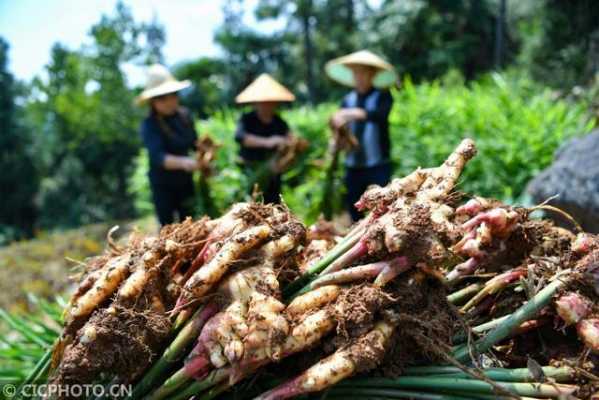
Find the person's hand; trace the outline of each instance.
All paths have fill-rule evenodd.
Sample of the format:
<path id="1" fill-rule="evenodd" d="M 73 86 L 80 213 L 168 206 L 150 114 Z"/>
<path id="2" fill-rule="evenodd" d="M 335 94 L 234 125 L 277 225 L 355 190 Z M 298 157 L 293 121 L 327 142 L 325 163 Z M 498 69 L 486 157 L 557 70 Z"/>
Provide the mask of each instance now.
<path id="1" fill-rule="evenodd" d="M 199 164 L 197 160 L 193 158 L 189 157 L 186 157 L 181 160 L 181 169 L 182 169 L 188 172 L 192 172 L 199 169 Z"/>
<path id="2" fill-rule="evenodd" d="M 285 139 L 285 143 L 288 144 L 292 144 L 296 139 L 296 135 L 294 133 L 290 132 L 284 137 Z"/>
<path id="3" fill-rule="evenodd" d="M 287 138 L 283 136 L 275 135 L 268 138 L 268 143 L 269 141 L 270 148 L 279 148 L 283 146 L 287 143 Z"/>
<path id="4" fill-rule="evenodd" d="M 336 111 L 332 116 L 330 120 L 330 124 L 333 129 L 336 130 L 340 129 L 343 126 L 348 122 L 345 110 L 341 109 L 341 110 Z"/>
<path id="5" fill-rule="evenodd" d="M 344 108 L 346 109 L 341 109 L 334 113 L 330 121 L 331 126 L 334 130 L 338 130 L 345 125 L 353 121 L 366 119 L 367 115 L 366 110 L 359 108 Z"/>

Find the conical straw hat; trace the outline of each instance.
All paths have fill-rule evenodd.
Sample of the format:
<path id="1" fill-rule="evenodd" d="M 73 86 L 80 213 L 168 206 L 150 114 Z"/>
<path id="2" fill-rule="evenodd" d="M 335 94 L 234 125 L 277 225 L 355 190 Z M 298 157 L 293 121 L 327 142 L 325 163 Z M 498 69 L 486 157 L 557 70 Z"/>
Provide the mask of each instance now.
<path id="1" fill-rule="evenodd" d="M 380 88 L 386 88 L 391 86 L 397 81 L 397 76 L 394 70 L 393 66 L 377 55 L 367 50 L 361 50 L 342 57 L 331 60 L 325 66 L 325 71 L 328 76 L 335 81 L 344 85 L 354 87 L 354 81 L 352 72 L 350 66 L 357 65 L 371 66 L 379 70 L 373 80 L 373 86 Z"/>
<path id="2" fill-rule="evenodd" d="M 295 100 L 295 96 L 286 88 L 271 77 L 270 75 L 263 73 L 241 92 L 235 99 L 237 104 L 245 103 L 268 102 L 290 102 Z"/>
<path id="3" fill-rule="evenodd" d="M 190 86 L 191 82 L 187 80 L 183 81 L 179 81 L 174 78 L 167 68 L 159 64 L 155 64 L 148 67 L 146 86 L 144 90 L 136 99 L 138 105 L 144 104 L 145 102 L 154 97 L 177 92 Z"/>

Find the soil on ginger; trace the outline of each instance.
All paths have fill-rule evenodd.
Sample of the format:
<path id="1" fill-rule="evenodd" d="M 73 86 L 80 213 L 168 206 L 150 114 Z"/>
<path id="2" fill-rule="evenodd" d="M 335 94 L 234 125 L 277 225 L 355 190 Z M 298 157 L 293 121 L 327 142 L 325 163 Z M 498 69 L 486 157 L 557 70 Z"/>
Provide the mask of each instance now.
<path id="1" fill-rule="evenodd" d="M 370 374 L 394 377 L 401 375 L 402 371 L 408 366 L 423 364 L 433 364 L 446 361 L 446 356 L 451 352 L 452 338 L 462 324 L 456 309 L 447 302 L 447 294 L 445 286 L 437 279 L 420 271 L 416 270 L 393 281 L 386 290 L 395 300 L 392 305 L 382 314 L 387 318 L 398 323 L 382 363 L 378 369 Z"/>
<path id="2" fill-rule="evenodd" d="M 160 353 L 171 331 L 171 322 L 167 312 L 174 304 L 177 294 L 167 290 L 167 283 L 171 281 L 170 271 L 172 264 L 172 257 L 166 256 L 149 273 L 151 278 L 137 298 L 126 300 L 117 300 L 111 303 L 109 299 L 97 309 L 81 328 L 68 335 L 63 335 L 53 355 L 53 360 L 59 360 L 59 364 L 51 373 L 50 382 L 58 385 L 88 384 L 106 379 L 122 383 L 134 382 L 155 360 Z"/>
<path id="3" fill-rule="evenodd" d="M 328 308 L 337 322 L 337 329 L 315 347 L 283 359 L 280 363 L 270 365 L 261 373 L 272 378 L 292 377 L 302 372 L 339 349 L 349 346 L 352 350 L 353 361 L 357 363 L 357 370 L 369 376 L 399 376 L 406 366 L 446 360 L 442 354 L 448 354 L 454 332 L 458 329 L 458 315 L 453 307 L 446 301 L 446 291 L 442 283 L 435 278 L 416 270 L 401 275 L 383 289 L 378 288 L 371 284 L 363 284 L 349 287 Z M 397 323 L 397 327 L 389 345 L 382 349 L 376 346 L 369 346 L 371 338 L 365 334 L 373 329 L 376 321 L 385 320 Z"/>
<path id="4" fill-rule="evenodd" d="M 418 270 L 402 274 L 383 290 L 368 284 L 353 287 L 345 291 L 331 308 L 338 324 L 336 336 L 325 342 L 324 350 L 327 354 L 350 343 L 358 349 L 355 360 L 358 365 L 358 371 L 369 371 L 369 375 L 399 376 L 406 366 L 432 362 L 445 361 L 444 355 L 449 353 L 454 330 L 458 327 L 458 314 L 446 299 L 446 290 L 440 281 Z M 395 331 L 387 348 L 382 352 L 375 348 L 368 352 L 366 343 L 359 344 L 366 339 L 362 336 L 374 327 L 375 322 L 382 319 L 387 320 L 396 324 Z M 377 369 L 372 371 L 378 365 Z"/>
<path id="5" fill-rule="evenodd" d="M 136 380 L 154 360 L 164 341 L 168 337 L 171 326 L 169 319 L 166 315 L 149 311 L 140 312 L 116 306 L 114 315 L 107 309 L 98 310 L 89 320 L 95 330 L 95 339 L 88 343 L 83 343 L 78 340 L 66 351 L 52 382 L 59 385 L 87 384 L 102 379 L 102 374 L 111 374 L 105 378 L 118 377 L 118 381 L 127 383 Z"/>
<path id="6" fill-rule="evenodd" d="M 378 312 L 393 303 L 395 299 L 389 294 L 379 288 L 369 284 L 363 284 L 356 286 L 351 286 L 343 291 L 335 302 L 335 303 L 329 306 L 329 310 L 337 322 L 337 334 L 328 345 L 336 349 L 344 346 L 348 344 L 350 339 L 360 337 L 372 329 L 379 315 Z"/>
<path id="7" fill-rule="evenodd" d="M 536 319 L 543 324 L 532 331 L 518 334 L 499 343 L 493 350 L 494 366 L 509 368 L 526 368 L 529 360 L 533 359 L 542 365 L 569 366 L 576 368 L 578 375 L 575 380 L 580 387 L 576 398 L 590 398 L 599 388 L 595 377 L 599 375 L 599 355 L 588 352 L 578 337 L 575 326 L 566 327 L 561 319 L 555 315 L 554 306 L 547 306 Z M 585 272 L 590 266 L 597 265 L 599 252 L 595 250 L 583 256 L 572 253 L 571 246 L 573 234 L 544 221 L 530 221 L 524 224 L 529 238 L 535 245 L 528 258 L 524 259 L 521 265 L 526 266 L 530 264 L 528 281 L 536 288 L 542 287 L 553 276 L 561 270 L 569 268 L 580 272 L 574 274 L 568 284 L 555 297 L 567 292 L 577 292 L 591 300 L 592 308 L 590 315 L 599 315 L 599 297 L 595 289 L 595 280 Z M 516 293 L 511 290 L 503 290 L 494 300 L 488 315 L 494 318 L 513 312 L 528 298 L 524 291 Z"/>
<path id="8" fill-rule="evenodd" d="M 552 222 L 544 220 L 527 220 L 521 222 L 505 241 L 505 249 L 497 254 L 496 260 L 493 264 L 498 267 L 507 265 L 514 266 L 520 265 L 528 256 L 541 257 L 557 257 L 562 260 L 567 262 L 571 256 L 570 252 L 571 242 L 575 236 L 572 233 L 562 228 L 555 227 Z M 493 268 L 487 268 L 490 272 Z M 521 209 L 516 210 L 523 213 Z"/>

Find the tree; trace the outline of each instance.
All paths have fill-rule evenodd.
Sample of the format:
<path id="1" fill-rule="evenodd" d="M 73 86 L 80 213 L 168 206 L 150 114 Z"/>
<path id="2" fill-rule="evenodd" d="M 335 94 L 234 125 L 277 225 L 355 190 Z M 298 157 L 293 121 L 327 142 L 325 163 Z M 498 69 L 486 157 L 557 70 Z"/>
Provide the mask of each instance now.
<path id="1" fill-rule="evenodd" d="M 237 93 L 250 83 L 259 74 L 264 72 L 272 74 L 284 83 L 297 82 L 294 75 L 298 65 L 296 56 L 290 53 L 290 45 L 292 38 L 284 32 L 275 32 L 269 35 L 260 33 L 245 26 L 242 22 L 243 11 L 238 5 L 242 2 L 238 0 L 229 0 L 224 7 L 225 21 L 216 33 L 214 39 L 224 50 L 223 62 L 225 67 L 222 71 L 225 78 L 222 87 L 227 103 L 231 103 Z"/>
<path id="2" fill-rule="evenodd" d="M 0 36 L 0 167 L 3 172 L 0 176 L 0 185 L 3 189 L 3 193 L 0 197 L 0 244 L 10 240 L 32 235 L 36 219 L 34 200 L 39 181 L 33 161 L 30 132 L 19 122 L 22 111 L 15 103 L 15 98 L 18 94 L 18 88 L 11 73 L 7 70 L 9 44 Z"/>
<path id="3" fill-rule="evenodd" d="M 410 74 L 415 80 L 437 78 L 451 69 L 459 70 L 468 79 L 474 79 L 478 74 L 494 67 L 493 56 L 497 7 L 487 0 L 428 0 L 409 0 L 400 2 L 386 0 L 368 21 L 366 30 L 378 32 L 367 39 L 368 46 L 385 54 L 401 72 Z M 513 42 L 506 31 L 505 42 L 508 58 L 512 55 L 511 51 Z"/>
<path id="4" fill-rule="evenodd" d="M 127 182 L 133 167 L 133 160 L 141 148 L 137 130 L 145 112 L 134 105 L 134 94 L 128 87 L 122 68 L 123 63 L 132 62 L 142 63 L 160 54 L 157 38 L 165 36 L 156 31 L 160 25 L 152 24 L 153 40 L 146 39 L 146 25 L 136 23 L 129 9 L 119 2 L 113 15 L 103 16 L 90 30 L 91 44 L 76 51 L 70 50 L 59 44 L 53 46 L 51 61 L 47 67 L 48 81 L 35 80 L 32 89 L 28 115 L 38 131 L 45 133 L 39 137 L 37 146 L 44 155 L 42 167 L 44 176 L 38 196 L 40 209 L 40 225 L 44 227 L 69 226 L 105 220 L 128 218 L 134 216 L 132 196 L 127 189 Z"/>
<path id="5" fill-rule="evenodd" d="M 314 78 L 314 53 L 312 37 L 312 30 L 311 26 L 313 17 L 312 12 L 312 0 L 303 0 L 296 3 L 297 16 L 301 22 L 305 62 L 306 70 L 306 81 L 308 92 L 308 101 L 313 104 L 316 99 L 316 88 Z"/>
<path id="6" fill-rule="evenodd" d="M 152 21 L 149 23 L 141 25 L 146 37 L 146 42 L 145 46 L 147 55 L 145 61 L 145 65 L 150 65 L 155 63 L 164 64 L 164 58 L 162 53 L 162 49 L 166 41 L 166 37 L 164 27 L 159 21 L 156 15 L 154 15 Z"/>
<path id="7" fill-rule="evenodd" d="M 174 75 L 181 80 L 190 80 L 193 84 L 192 90 L 186 90 L 181 93 L 181 100 L 182 104 L 197 114 L 199 118 L 207 118 L 211 111 L 221 108 L 226 104 L 227 100 L 225 93 L 225 76 L 222 72 L 226 70 L 226 64 L 221 60 L 214 58 L 202 57 L 194 61 L 185 62 L 174 67 Z"/>
<path id="8" fill-rule="evenodd" d="M 259 0 L 255 13 L 258 19 L 273 19 L 282 18 L 288 21 L 282 33 L 287 34 L 291 39 L 288 45 L 291 53 L 296 57 L 293 64 L 298 73 L 294 75 L 296 82 L 306 82 L 302 85 L 297 83 L 295 90 L 299 91 L 300 99 L 304 98 L 313 103 L 338 98 L 341 92 L 339 87 L 335 85 L 322 74 L 325 63 L 329 60 L 359 49 L 358 38 L 359 25 L 370 11 L 367 6 L 367 2 L 359 0 L 295 0 L 291 1 L 283 0 Z"/>
<path id="9" fill-rule="evenodd" d="M 545 0 L 537 12 L 537 16 L 540 26 L 535 35 L 530 35 L 528 39 L 533 42 L 530 48 L 530 58 L 525 60 L 532 72 L 534 77 L 540 80 L 561 88 L 570 88 L 576 85 L 589 83 L 599 71 L 599 24 L 599 8 L 594 0 L 579 0 L 575 1 L 561 0 Z"/>

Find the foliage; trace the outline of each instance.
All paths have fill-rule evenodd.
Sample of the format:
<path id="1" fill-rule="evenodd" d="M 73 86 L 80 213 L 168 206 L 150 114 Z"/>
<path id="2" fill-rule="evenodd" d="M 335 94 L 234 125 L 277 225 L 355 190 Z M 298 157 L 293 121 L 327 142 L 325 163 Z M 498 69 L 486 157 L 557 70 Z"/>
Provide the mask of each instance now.
<path id="1" fill-rule="evenodd" d="M 267 35 L 243 25 L 242 0 L 229 0 L 225 7 L 225 22 L 214 39 L 223 48 L 226 65 L 231 71 L 225 69 L 223 79 L 234 92 L 239 90 L 260 72 L 271 72 L 290 86 L 302 101 L 317 102 L 334 100 L 343 90 L 321 73 L 325 63 L 333 58 L 365 47 L 383 55 L 402 73 L 410 74 L 416 81 L 438 78 L 451 69 L 457 69 L 469 80 L 494 67 L 495 28 L 498 9 L 497 2 L 492 0 L 427 1 L 423 0 L 395 1 L 383 1 L 375 5 L 365 0 L 292 0 L 259 0 L 254 12 L 258 20 L 281 20 L 286 22 L 281 29 Z M 506 52 L 504 58 L 510 61 L 518 50 L 518 42 L 511 38 L 517 34 L 508 29 L 504 40 Z"/>
<path id="2" fill-rule="evenodd" d="M 358 35 L 361 19 L 366 17 L 370 11 L 365 0 L 332 0 L 328 1 L 310 0 L 283 1 L 279 0 L 260 0 L 254 11 L 254 15 L 258 21 L 269 20 L 285 21 L 284 27 L 268 34 L 261 33 L 243 24 L 243 0 L 228 0 L 224 8 L 225 20 L 214 39 L 223 48 L 226 65 L 223 77 L 229 92 L 229 99 L 261 72 L 268 72 L 291 88 L 301 102 L 315 103 L 337 97 L 342 89 L 327 78 L 321 72 L 325 62 L 344 53 L 356 50 L 361 44 Z"/>
<path id="3" fill-rule="evenodd" d="M 182 104 L 189 109 L 196 113 L 197 117 L 203 119 L 208 117 L 211 112 L 217 110 L 221 104 L 226 104 L 227 100 L 227 94 L 225 84 L 222 73 L 226 65 L 222 60 L 214 58 L 203 57 L 196 60 L 185 62 L 174 67 L 174 75 L 181 80 L 190 80 L 193 85 L 191 89 L 183 91 L 180 96 Z"/>
<path id="4" fill-rule="evenodd" d="M 15 105 L 15 99 L 18 94 L 18 88 L 14 81 L 13 76 L 7 71 L 8 57 L 8 44 L 0 37 L 0 169 L 5 172 L 0 175 L 0 186 L 5 192 L 0 198 L 0 244 L 32 234 L 35 220 L 35 208 L 33 202 L 33 198 L 38 188 L 39 180 L 37 176 L 33 161 L 34 155 L 31 148 L 32 139 L 30 132 L 22 122 L 22 108 Z"/>
<path id="5" fill-rule="evenodd" d="M 527 182 L 552 161 L 555 150 L 569 137 L 586 133 L 593 127 L 586 115 L 587 105 L 583 102 L 576 103 L 559 100 L 548 90 L 544 90 L 527 78 L 521 76 L 493 74 L 482 80 L 465 85 L 461 84 L 424 83 L 416 86 L 406 79 L 403 90 L 396 94 L 396 106 L 391 117 L 393 137 L 393 158 L 398 164 L 395 170 L 398 175 L 404 174 L 419 166 L 435 165 L 441 162 L 451 149 L 465 136 L 474 137 L 481 153 L 468 167 L 464 174 L 465 184 L 461 189 L 485 196 L 491 196 L 510 201 L 520 196 Z"/>
<path id="6" fill-rule="evenodd" d="M 36 197 L 39 214 L 37 227 L 73 226 L 113 219 L 131 218 L 134 212 L 133 200 L 127 189 L 127 179 L 133 171 L 133 159 L 139 149 L 138 126 L 144 112 L 133 104 L 134 94 L 128 87 L 122 67 L 124 63 L 139 60 L 156 60 L 160 58 L 159 49 L 163 40 L 159 26 L 136 24 L 128 8 L 119 2 L 113 16 L 104 15 L 89 31 L 91 44 L 78 50 L 70 50 L 59 44 L 53 46 L 50 63 L 47 67 L 48 79 L 34 79 L 27 107 L 27 118 L 37 132 L 35 146 L 38 174 L 43 177 Z M 139 43 L 146 35 L 145 48 Z"/>
<path id="7" fill-rule="evenodd" d="M 476 173 L 485 173 L 487 165 L 505 164 L 514 190 L 506 189 L 507 176 L 489 175 L 481 192 L 507 198 L 519 196 L 527 179 L 548 163 L 556 146 L 567 137 L 589 129 L 582 120 L 583 106 L 591 102 L 596 108 L 596 90 L 569 90 L 575 85 L 592 83 L 599 68 L 597 21 L 599 9 L 592 0 L 575 1 L 555 0 L 508 2 L 504 58 L 539 81 L 564 90 L 577 103 L 558 102 L 530 81 L 495 78 L 477 79 L 492 68 L 500 0 L 417 0 L 372 2 L 368 0 L 261 0 L 252 3 L 242 0 L 225 0 L 224 21 L 213 39 L 222 49 L 222 57 L 192 59 L 173 68 L 178 79 L 191 79 L 194 88 L 182 93 L 182 100 L 199 118 L 213 117 L 198 126 L 211 132 L 224 144 L 217 162 L 222 175 L 211 178 L 214 199 L 221 209 L 246 194 L 247 181 L 236 164 L 237 148 L 231 137 L 237 113 L 228 109 L 239 91 L 261 72 L 269 72 L 296 93 L 299 105 L 338 100 L 346 89 L 333 83 L 321 72 L 327 60 L 364 47 L 386 56 L 402 74 L 413 77 L 396 96 L 397 106 L 391 118 L 397 174 L 418 164 L 429 165 L 465 132 L 479 137 L 485 143 L 493 143 L 489 138 L 501 134 L 502 140 L 485 148 L 493 150 L 484 167 L 476 167 Z M 163 62 L 162 48 L 167 36 L 157 17 L 146 23 L 135 21 L 129 8 L 119 1 L 113 14 L 105 15 L 90 28 L 87 44 L 75 50 L 56 43 L 44 75 L 25 85 L 15 81 L 6 69 L 7 47 L 0 43 L 0 167 L 19 174 L 3 174 L 0 185 L 12 189 L 0 202 L 0 244 L 32 234 L 38 229 L 75 226 L 104 220 L 133 218 L 136 210 L 145 214 L 152 210 L 147 183 L 137 130 L 145 111 L 132 105 L 135 93 L 126 82 L 125 66 Z M 311 221 L 316 217 L 325 165 L 326 121 L 332 104 L 317 107 L 287 111 L 286 116 L 297 131 L 307 136 L 313 144 L 305 159 L 286 174 L 285 200 Z M 244 10 L 251 12 L 257 21 L 282 21 L 274 31 L 258 31 L 244 24 Z M 469 85 L 425 82 L 449 76 L 465 77 Z M 338 188 L 336 207 L 342 194 Z"/>
<path id="8" fill-rule="evenodd" d="M 599 8 L 594 0 L 569 1 L 565 0 L 545 0 L 534 9 L 527 22 L 520 29 L 523 41 L 528 45 L 519 58 L 524 67 L 530 70 L 535 78 L 556 87 L 568 89 L 576 85 L 589 83 L 599 71 L 599 30 L 597 23 L 599 16 Z"/>
<path id="9" fill-rule="evenodd" d="M 299 65 L 296 54 L 292 54 L 293 49 L 289 45 L 292 37 L 284 32 L 275 32 L 268 34 L 258 32 L 244 25 L 242 21 L 243 13 L 236 8 L 236 3 L 243 3 L 238 0 L 229 0 L 223 9 L 225 15 L 224 24 L 215 32 L 214 41 L 225 51 L 222 58 L 223 64 L 221 71 L 222 86 L 221 90 L 227 103 L 231 105 L 235 96 L 258 75 L 263 72 L 271 73 L 285 84 L 289 84 L 294 77 L 293 72 Z"/>
<path id="10" fill-rule="evenodd" d="M 520 196 L 527 182 L 552 161 L 553 153 L 565 139 L 588 132 L 593 127 L 586 114 L 586 101 L 570 102 L 555 99 L 551 92 L 544 90 L 527 78 L 513 74 L 492 74 L 478 81 L 465 84 L 458 73 L 451 73 L 444 80 L 416 85 L 406 78 L 402 90 L 394 93 L 395 104 L 390 117 L 394 176 L 402 176 L 419 166 L 426 167 L 439 164 L 457 143 L 465 136 L 474 137 L 481 153 L 466 169 L 462 190 L 512 201 Z M 296 133 L 307 138 L 311 144 L 309 150 L 284 177 L 283 198 L 290 208 L 309 224 L 319 216 L 327 163 L 326 152 L 328 140 L 327 121 L 335 107 L 335 104 L 324 104 L 314 108 L 304 107 L 284 111 L 283 115 Z M 238 112 L 224 110 L 198 125 L 198 132 L 208 133 L 222 144 L 216 162 L 217 175 L 210 180 L 212 195 L 220 211 L 247 195 L 243 188 L 247 187 L 246 179 L 237 164 L 238 147 L 233 138 L 234 127 Z M 148 211 L 149 188 L 143 171 L 144 165 L 141 160 L 131 186 L 136 188 L 138 201 L 145 206 L 140 211 Z M 339 183 L 342 172 L 342 167 L 337 173 L 335 209 L 341 210 L 342 187 Z"/>
<path id="11" fill-rule="evenodd" d="M 387 0 L 373 14 L 366 22 L 369 31 L 377 33 L 366 36 L 366 44 L 388 56 L 391 63 L 397 66 L 402 73 L 408 74 L 417 80 L 438 78 L 451 69 L 457 69 L 468 79 L 474 79 L 478 75 L 492 68 L 494 64 L 493 52 L 495 36 L 496 6 L 492 1 L 468 0 L 447 1 L 441 0 L 430 1 L 420 0 L 399 1 Z M 514 45 L 508 35 L 508 50 L 513 51 Z"/>
<path id="12" fill-rule="evenodd" d="M 497 39 L 497 25 L 501 0 L 419 0 L 370 2 L 365 0 L 259 0 L 253 12 L 256 19 L 282 21 L 281 28 L 266 35 L 243 24 L 244 0 L 228 0 L 225 4 L 225 20 L 214 38 L 223 50 L 224 67 L 217 74 L 227 103 L 260 72 L 272 73 L 293 89 L 301 102 L 310 101 L 314 103 L 336 99 L 342 90 L 320 72 L 328 60 L 361 48 L 367 48 L 383 55 L 403 74 L 410 75 L 415 82 L 440 78 L 452 70 L 457 70 L 468 80 L 472 80 L 496 67 L 494 51 Z M 588 83 L 599 70 L 599 36 L 596 25 L 599 9 L 592 0 L 571 2 L 566 0 L 524 0 L 517 2 L 505 2 L 507 9 L 502 40 L 502 66 L 509 66 L 513 61 L 540 81 L 568 89 L 580 83 Z M 221 103 L 212 103 L 207 108 L 217 108 Z"/>

